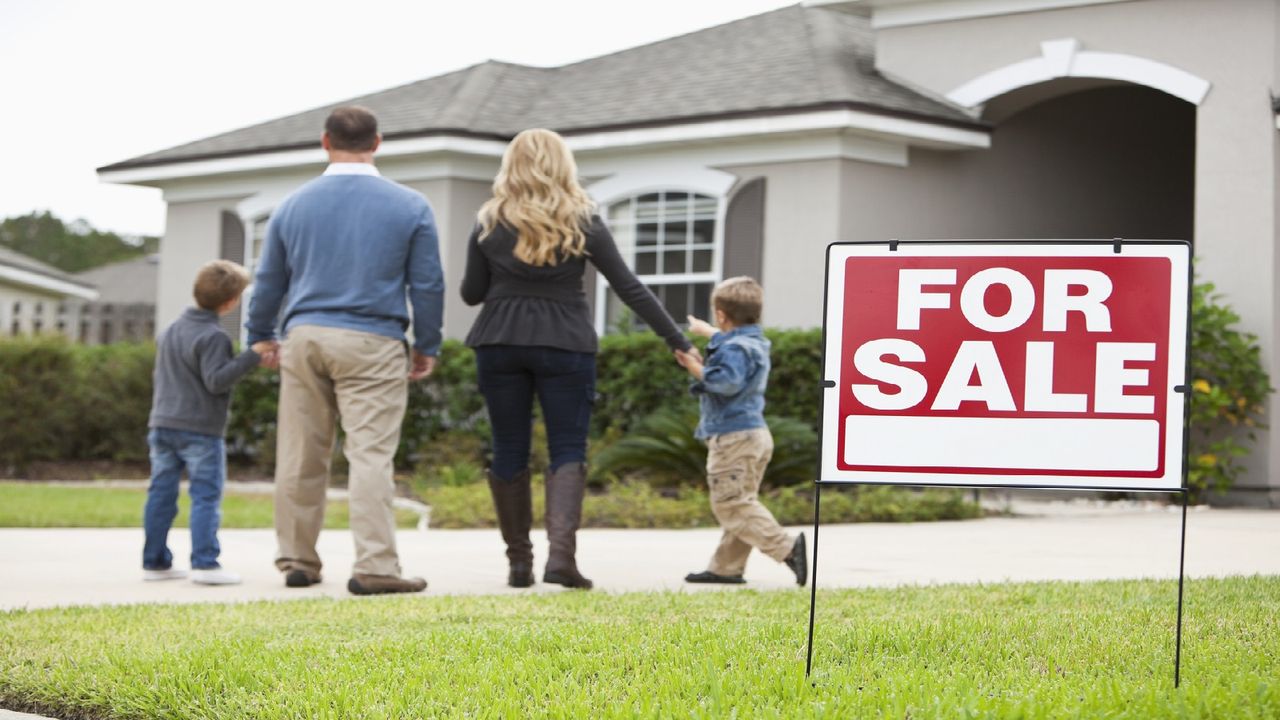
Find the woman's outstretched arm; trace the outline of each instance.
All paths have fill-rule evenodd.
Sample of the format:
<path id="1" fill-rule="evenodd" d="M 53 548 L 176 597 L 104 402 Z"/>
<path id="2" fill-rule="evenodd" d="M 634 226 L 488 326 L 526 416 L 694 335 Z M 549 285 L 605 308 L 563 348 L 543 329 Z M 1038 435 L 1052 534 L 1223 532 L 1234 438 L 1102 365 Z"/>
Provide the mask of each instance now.
<path id="1" fill-rule="evenodd" d="M 478 223 L 473 229 L 468 241 L 467 256 L 464 276 L 460 290 L 463 301 L 467 304 L 473 306 L 483 302 L 487 294 L 490 283 L 490 270 L 488 262 L 479 246 L 479 234 L 482 228 Z"/>
<path id="2" fill-rule="evenodd" d="M 674 350 L 690 350 L 693 346 L 651 291 L 640 282 L 622 258 L 612 237 L 602 220 L 597 217 L 593 219 L 588 235 L 587 248 L 591 262 L 605 277 L 618 297 L 648 324 Z"/>

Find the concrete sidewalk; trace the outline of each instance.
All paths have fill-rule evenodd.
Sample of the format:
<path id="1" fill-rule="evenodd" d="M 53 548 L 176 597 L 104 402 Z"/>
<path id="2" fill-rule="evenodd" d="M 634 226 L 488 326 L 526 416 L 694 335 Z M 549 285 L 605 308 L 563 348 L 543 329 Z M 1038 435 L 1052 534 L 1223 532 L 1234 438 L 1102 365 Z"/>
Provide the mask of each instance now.
<path id="1" fill-rule="evenodd" d="M 958 522 L 822 526 L 818 578 L 820 588 L 1068 579 L 1168 578 L 1177 576 L 1179 508 L 1144 505 L 1020 504 L 1015 510 L 1040 516 L 1001 517 Z M 139 562 L 141 529 L 0 529 L 0 609 L 153 602 L 219 602 L 316 597 L 349 597 L 345 589 L 353 554 L 349 531 L 323 531 L 319 549 L 327 564 L 322 585 L 306 589 L 287 589 L 272 564 L 276 544 L 271 530 L 222 530 L 223 563 L 246 578 L 241 586 L 201 587 L 184 580 L 142 583 Z M 716 529 L 691 530 L 585 530 L 579 535 L 580 567 L 603 591 L 704 590 L 708 587 L 685 585 L 683 575 L 703 568 L 719 537 Z M 506 588 L 503 549 L 497 530 L 435 530 L 402 530 L 398 538 L 405 572 L 425 576 L 431 584 L 426 594 L 491 594 L 564 591 L 558 586 L 536 585 L 531 591 Z M 1187 572 L 1190 577 L 1280 573 L 1280 512 L 1194 508 L 1188 517 Z M 749 589 L 791 589 L 795 583 L 786 569 L 757 553 L 746 569 Z M 190 554 L 186 530 L 175 530 L 170 543 L 178 559 Z M 546 560 L 545 535 L 534 532 L 536 561 Z"/>

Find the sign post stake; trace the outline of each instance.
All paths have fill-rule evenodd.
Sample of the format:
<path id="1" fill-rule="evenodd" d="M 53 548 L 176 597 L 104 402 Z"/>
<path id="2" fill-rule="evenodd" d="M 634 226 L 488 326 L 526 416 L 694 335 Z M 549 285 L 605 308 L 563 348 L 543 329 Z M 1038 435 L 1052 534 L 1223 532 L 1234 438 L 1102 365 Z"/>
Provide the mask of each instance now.
<path id="1" fill-rule="evenodd" d="M 1180 666 L 1183 608 L 1183 600 L 1186 528 L 1188 501 L 1188 490 L 1184 487 L 1181 491 L 1182 504 L 1180 542 L 1179 574 L 1175 650 L 1175 690 L 1180 686 Z M 812 632 L 812 615 L 811 617 L 811 634 Z"/>
<path id="2" fill-rule="evenodd" d="M 812 559 L 810 571 L 811 593 L 811 599 L 807 647 L 806 668 L 806 678 L 810 677 L 812 665 L 814 628 L 815 622 L 817 583 L 818 553 L 818 535 L 820 523 L 820 507 L 821 483 L 816 483 L 815 488 L 815 494 L 813 544 Z"/>

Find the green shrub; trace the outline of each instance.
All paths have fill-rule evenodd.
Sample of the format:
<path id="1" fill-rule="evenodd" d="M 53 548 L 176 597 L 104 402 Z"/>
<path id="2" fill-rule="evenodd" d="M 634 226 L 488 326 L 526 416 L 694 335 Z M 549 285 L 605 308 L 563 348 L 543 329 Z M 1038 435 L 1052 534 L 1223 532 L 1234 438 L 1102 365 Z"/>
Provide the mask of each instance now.
<path id="1" fill-rule="evenodd" d="M 1190 419 L 1191 430 L 1188 464 L 1188 485 L 1199 500 L 1207 490 L 1226 491 L 1244 469 L 1238 459 L 1249 453 L 1247 445 L 1256 441 L 1255 429 L 1262 427 L 1267 397 L 1273 391 L 1254 335 L 1235 328 L 1241 318 L 1214 293 L 1215 285 L 1205 283 L 1194 286 L 1192 301 L 1192 323 Z"/>
<path id="2" fill-rule="evenodd" d="M 591 492 L 584 498 L 582 527 L 641 528 L 684 528 L 714 525 L 705 493 L 691 489 L 674 495 L 661 494 L 644 483 L 619 482 L 610 484 L 604 492 Z M 487 483 L 429 486 L 420 498 L 431 507 L 430 527 L 449 529 L 496 527 L 496 516 Z M 534 526 L 542 526 L 545 512 L 545 488 L 541 474 L 535 474 L 532 489 Z"/>
<path id="3" fill-rule="evenodd" d="M 79 380 L 72 346 L 61 338 L 42 337 L 32 339 L 0 341 L 0 439 L 0 466 L 20 470 L 28 462 L 64 457 L 68 449 L 68 438 L 72 434 L 70 424 L 75 419 L 74 390 Z"/>
<path id="4" fill-rule="evenodd" d="M 969 500 L 963 491 L 948 489 L 912 489 L 884 486 L 835 486 L 822 489 L 821 511 L 823 523 L 888 522 L 912 522 L 965 519 L 981 517 L 983 513 L 979 505 Z M 813 487 L 792 486 L 780 488 L 763 494 L 761 499 L 783 525 L 812 524 L 814 514 Z"/>
<path id="5" fill-rule="evenodd" d="M 716 526 L 706 491 L 703 487 L 688 487 L 660 491 L 643 482 L 619 481 L 609 483 L 600 491 L 588 493 L 584 501 L 583 526 L 606 528 L 687 528 Z M 936 489 L 916 490 L 878 486 L 861 487 L 831 487 L 823 490 L 822 506 L 824 523 L 879 522 L 906 522 L 967 519 L 982 516 L 978 505 L 969 501 L 961 491 Z M 433 485 L 419 492 L 419 498 L 431 506 L 430 526 L 449 529 L 496 527 L 496 517 L 487 484 L 478 482 L 458 485 Z M 784 487 L 762 493 L 761 500 L 783 525 L 802 526 L 813 523 L 813 487 Z M 541 526 L 544 516 L 544 488 L 541 475 L 535 473 L 532 493 L 535 525 Z"/>
<path id="6" fill-rule="evenodd" d="M 152 402 L 152 373 L 155 349 L 151 343 L 122 343 L 114 345 L 86 347 L 74 346 L 75 381 L 70 386 L 74 411 L 73 431 L 69 433 L 63 457 L 99 459 L 127 462 L 147 461 L 149 452 L 146 440 L 146 430 Z"/>
<path id="7" fill-rule="evenodd" d="M 0 338 L 0 470 L 14 471 L 31 462 L 94 460 L 133 461 L 146 459 L 146 421 L 149 413 L 154 345 L 142 343 L 82 348 L 57 337 Z M 1191 438 L 1189 449 L 1189 485 L 1196 491 L 1227 488 L 1243 470 L 1242 459 L 1261 424 L 1270 385 L 1255 337 L 1236 328 L 1240 318 L 1214 294 L 1213 285 L 1199 284 L 1193 295 Z M 687 392 L 689 380 L 660 339 L 645 331 L 602 337 L 598 359 L 597 402 L 593 413 L 591 463 L 610 467 L 609 446 L 661 408 L 690 418 L 697 403 Z M 489 432 L 483 401 L 477 390 L 473 352 L 458 341 L 445 342 L 435 374 L 412 386 L 397 459 L 398 466 L 455 466 L 463 460 L 482 469 Z M 802 424 L 817 430 L 821 375 L 821 332 L 817 330 L 770 330 L 773 366 L 766 398 L 769 413 L 793 420 L 771 419 L 777 447 L 767 483 L 781 485 L 811 480 L 810 441 L 797 429 L 776 423 Z M 235 386 L 227 438 L 231 458 L 267 469 L 274 464 L 279 375 L 259 369 Z M 677 478 L 702 479 L 702 463 L 688 433 L 667 430 L 671 452 L 687 456 L 664 482 Z M 544 438 L 534 441 L 533 468 L 545 464 Z M 469 469 L 454 478 L 457 483 L 475 475 Z"/>

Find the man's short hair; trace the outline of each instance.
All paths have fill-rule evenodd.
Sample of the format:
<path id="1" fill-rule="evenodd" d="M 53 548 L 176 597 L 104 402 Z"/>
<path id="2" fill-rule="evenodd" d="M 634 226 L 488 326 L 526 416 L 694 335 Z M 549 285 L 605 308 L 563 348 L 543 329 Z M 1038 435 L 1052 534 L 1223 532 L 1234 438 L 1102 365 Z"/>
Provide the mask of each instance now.
<path id="1" fill-rule="evenodd" d="M 250 276 L 247 270 L 239 264 L 225 260 L 216 260 L 206 264 L 198 271 L 194 286 L 194 299 L 200 308 L 211 311 L 216 310 L 228 302 L 239 297 L 249 284 Z"/>
<path id="2" fill-rule="evenodd" d="M 376 116 L 366 107 L 351 105 L 338 107 L 332 111 L 326 120 L 324 128 L 329 137 L 330 145 L 333 149 L 352 152 L 366 152 L 374 149 L 378 136 L 378 125 Z"/>
<path id="3" fill-rule="evenodd" d="M 737 326 L 760 323 L 763 303 L 763 287 L 754 279 L 747 276 L 739 276 L 725 280 L 715 287 L 711 298 L 713 307 L 723 312 L 730 322 Z"/>

